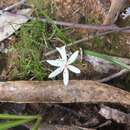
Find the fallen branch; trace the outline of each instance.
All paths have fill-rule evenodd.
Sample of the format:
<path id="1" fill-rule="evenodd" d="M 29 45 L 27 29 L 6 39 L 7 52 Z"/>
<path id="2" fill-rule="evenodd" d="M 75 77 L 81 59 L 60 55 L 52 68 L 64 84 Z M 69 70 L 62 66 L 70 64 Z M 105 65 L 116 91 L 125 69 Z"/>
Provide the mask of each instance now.
<path id="1" fill-rule="evenodd" d="M 37 130 L 95 130 L 97 129 L 86 128 L 75 126 L 70 126 L 58 125 L 54 125 L 42 124 L 42 126 Z M 33 128 L 31 127 L 29 126 L 29 128 Z M 28 126 L 27 125 L 27 127 L 28 127 Z"/>
<path id="2" fill-rule="evenodd" d="M 48 20 L 44 18 L 40 18 L 40 21 L 45 22 L 52 24 L 63 26 L 78 29 L 84 29 L 89 31 L 93 31 L 91 30 L 96 31 L 108 31 L 119 32 L 130 33 L 130 26 L 124 27 L 120 28 L 122 27 L 117 27 L 117 26 L 113 24 L 107 25 L 99 25 L 85 24 L 71 23 L 72 22 L 57 21 L 53 20 L 49 21 Z M 37 18 L 30 17 L 30 19 L 36 20 L 35 19 Z"/>
<path id="3" fill-rule="evenodd" d="M 114 24 L 106 25 L 99 25 L 87 24 L 83 24 L 68 22 L 60 21 L 50 20 L 43 18 L 39 18 L 39 20 L 45 23 L 53 24 L 67 27 L 80 29 L 84 29 L 88 31 L 93 31 L 91 30 L 96 31 L 104 31 L 104 33 L 107 31 L 113 31 L 110 33 L 114 32 L 117 32 L 130 33 L 130 26 L 124 27 L 119 27 Z M 4 9 L 3 11 L 8 12 L 8 10 L 10 10 L 15 7 L 20 6 L 22 3 L 23 5 L 26 0 L 21 0 L 21 1 L 11 6 Z M 29 16 L 24 15 L 24 17 L 26 16 L 27 18 L 33 20 L 37 20 L 37 18 Z M 10 12 L 9 12 L 10 14 L 12 13 Z M 14 14 L 13 12 L 12 14 Z"/>
<path id="4" fill-rule="evenodd" d="M 92 81 L 84 81 L 86 80 L 79 81 L 75 80 L 77 81 L 70 81 L 70 83 L 68 87 L 66 88 L 64 88 L 62 81 L 16 81 L 0 82 L 0 102 L 4 102 L 23 103 L 101 103 L 117 103 L 126 105 L 130 105 L 130 93 L 127 92 L 118 88 Z"/>
<path id="5" fill-rule="evenodd" d="M 85 24 L 74 23 L 61 21 L 57 21 L 53 20 L 49 21 L 47 19 L 41 18 L 39 19 L 43 22 L 45 22 L 57 25 L 64 26 L 72 28 L 76 28 L 85 29 L 89 31 L 92 30 L 96 30 L 100 31 L 104 30 L 105 31 L 118 29 L 120 28 L 115 25 L 99 25 Z M 34 17 L 33 19 L 35 19 Z"/>

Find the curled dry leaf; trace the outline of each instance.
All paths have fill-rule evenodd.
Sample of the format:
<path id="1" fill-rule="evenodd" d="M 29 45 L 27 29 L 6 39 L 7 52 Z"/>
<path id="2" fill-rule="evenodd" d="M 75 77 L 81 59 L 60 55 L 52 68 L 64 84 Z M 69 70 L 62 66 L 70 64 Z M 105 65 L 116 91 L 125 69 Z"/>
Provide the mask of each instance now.
<path id="1" fill-rule="evenodd" d="M 4 12 L 0 15 L 0 41 L 2 41 L 6 39 L 10 36 L 17 30 L 25 23 L 29 20 L 28 16 L 27 18 L 26 15 L 29 16 L 32 14 L 32 9 L 28 8 L 30 9 L 26 9 L 20 10 L 16 13 Z"/>
<path id="2" fill-rule="evenodd" d="M 123 112 L 116 109 L 111 108 L 107 106 L 102 106 L 99 112 L 100 116 L 101 115 L 108 120 L 113 120 L 118 123 L 123 124 L 125 124 L 130 125 L 130 114 L 127 114 Z"/>

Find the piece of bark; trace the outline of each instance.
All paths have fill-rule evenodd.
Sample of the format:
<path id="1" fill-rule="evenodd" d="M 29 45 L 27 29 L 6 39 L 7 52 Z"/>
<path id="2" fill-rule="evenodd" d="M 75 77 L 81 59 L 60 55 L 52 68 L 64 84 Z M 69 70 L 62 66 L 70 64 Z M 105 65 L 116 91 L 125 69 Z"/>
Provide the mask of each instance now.
<path id="1" fill-rule="evenodd" d="M 105 84 L 98 83 L 98 82 L 83 80 L 80 81 L 76 80 L 71 80 L 67 88 L 64 87 L 63 82 L 64 81 L 16 81 L 0 82 L 0 102 L 5 102 L 24 103 L 117 103 L 125 105 L 130 105 L 130 93 L 125 91 L 118 88 L 113 87 Z"/>
<path id="2" fill-rule="evenodd" d="M 111 108 L 107 106 L 102 106 L 99 112 L 100 116 L 101 115 L 108 120 L 112 120 L 118 123 L 123 124 L 130 125 L 130 114 L 127 114 L 123 112 L 116 109 Z"/>
<path id="3" fill-rule="evenodd" d="M 113 24 L 115 23 L 118 18 L 119 15 L 121 11 L 129 5 L 128 2 L 128 0 L 111 0 L 111 4 L 108 14 L 107 14 L 103 23 L 104 25 Z"/>

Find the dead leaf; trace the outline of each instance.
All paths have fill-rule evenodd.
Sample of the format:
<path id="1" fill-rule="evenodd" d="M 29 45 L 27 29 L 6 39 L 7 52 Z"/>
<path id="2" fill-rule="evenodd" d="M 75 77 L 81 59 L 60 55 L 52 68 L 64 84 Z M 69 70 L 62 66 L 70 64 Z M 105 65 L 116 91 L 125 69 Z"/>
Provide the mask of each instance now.
<path id="1" fill-rule="evenodd" d="M 24 15 L 30 16 L 32 13 L 32 9 L 28 8 L 30 9 L 26 9 L 20 10 L 16 13 L 4 12 L 0 15 L 0 41 L 2 41 L 6 39 L 10 36 L 16 31 L 25 23 L 30 19 Z"/>

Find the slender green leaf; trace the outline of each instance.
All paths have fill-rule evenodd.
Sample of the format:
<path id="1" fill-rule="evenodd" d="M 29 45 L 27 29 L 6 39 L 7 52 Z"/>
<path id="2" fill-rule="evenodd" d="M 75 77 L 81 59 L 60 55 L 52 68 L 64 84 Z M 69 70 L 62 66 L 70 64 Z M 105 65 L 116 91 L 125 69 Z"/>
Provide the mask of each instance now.
<path id="1" fill-rule="evenodd" d="M 6 130 L 10 128 L 18 126 L 29 122 L 33 120 L 31 119 L 27 119 L 29 120 L 18 120 L 12 121 L 1 123 L 0 124 L 0 130 Z"/>
<path id="2" fill-rule="evenodd" d="M 99 53 L 92 51 L 90 51 L 86 50 L 85 53 L 85 55 L 89 55 L 92 56 L 103 59 L 107 61 L 112 64 L 117 65 L 124 69 L 126 69 L 130 71 L 130 66 L 124 63 L 121 63 L 123 62 L 119 60 L 115 57 L 104 54 Z"/>
<path id="3" fill-rule="evenodd" d="M 0 119 L 6 119 L 10 120 L 11 119 L 16 119 L 14 120 L 19 119 L 25 120 L 31 119 L 35 120 L 33 119 L 38 119 L 39 115 L 33 116 L 24 116 L 14 115 L 4 114 L 0 114 Z"/>
<path id="4" fill-rule="evenodd" d="M 39 126 L 40 128 L 40 123 L 42 119 L 40 116 L 39 117 L 33 127 L 32 130 L 38 130 Z"/>

